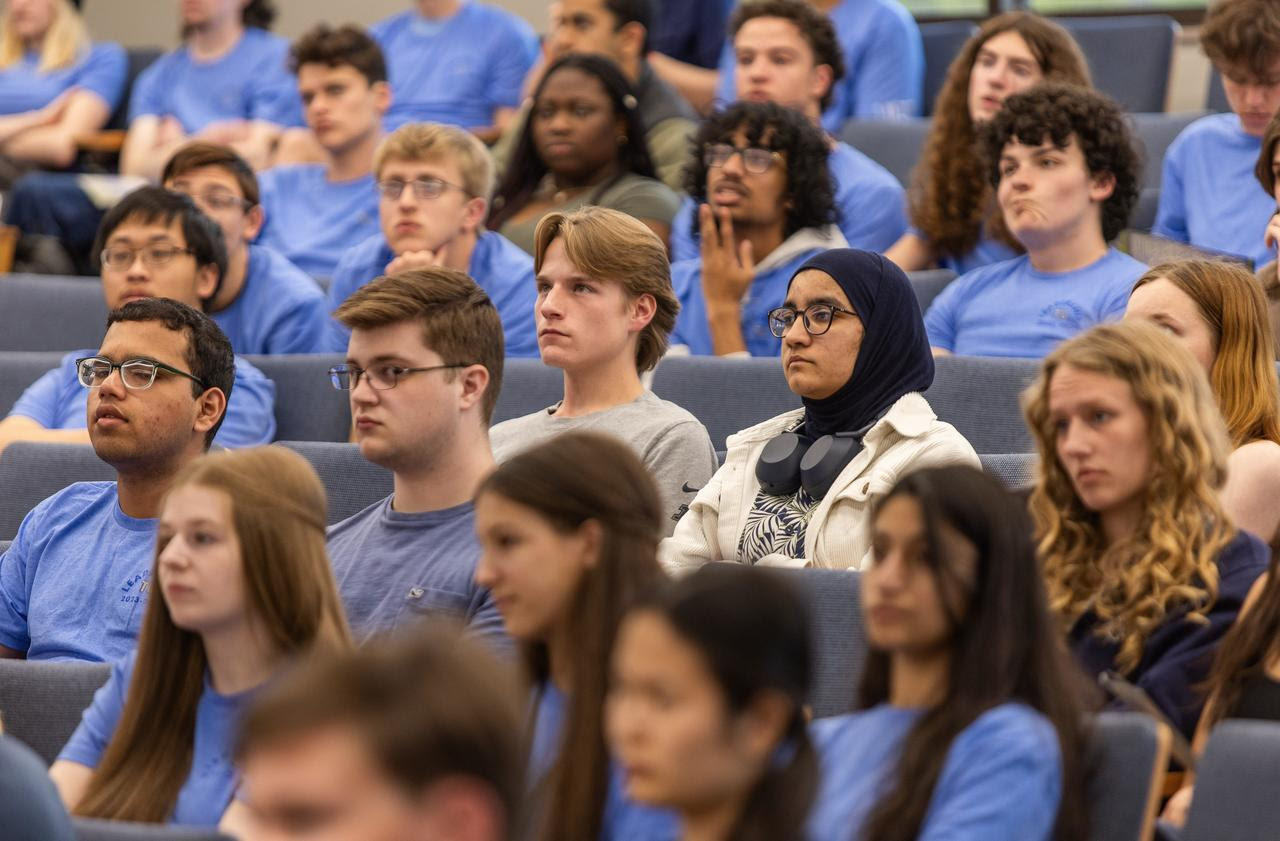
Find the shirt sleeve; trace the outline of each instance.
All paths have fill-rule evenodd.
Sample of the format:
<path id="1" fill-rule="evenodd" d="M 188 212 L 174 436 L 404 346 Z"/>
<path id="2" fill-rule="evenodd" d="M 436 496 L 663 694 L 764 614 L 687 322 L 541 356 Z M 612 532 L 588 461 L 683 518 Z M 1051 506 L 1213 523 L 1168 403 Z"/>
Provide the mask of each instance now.
<path id="1" fill-rule="evenodd" d="M 960 303 L 963 299 L 960 291 L 962 286 L 969 286 L 958 279 L 946 285 L 930 305 L 924 317 L 925 325 L 931 347 L 954 351 L 956 343 L 956 320 L 959 314 Z"/>
<path id="2" fill-rule="evenodd" d="M 216 443 L 226 448 L 241 448 L 267 444 L 274 440 L 276 428 L 274 412 L 275 384 L 264 374 L 237 357 L 236 364 L 236 374 L 223 423 L 215 438 Z"/>
<path id="3" fill-rule="evenodd" d="M 1189 231 L 1185 203 L 1183 177 L 1181 162 L 1181 145 L 1175 140 L 1163 159 L 1160 193 L 1156 217 L 1152 230 L 1154 234 L 1182 242 L 1189 242 Z"/>
<path id="4" fill-rule="evenodd" d="M 718 467 L 715 452 L 705 427 L 694 419 L 677 423 L 663 432 L 644 455 L 644 462 L 653 476 L 668 516 L 664 524 L 664 533 L 670 536 L 700 489 L 707 485 Z"/>
<path id="5" fill-rule="evenodd" d="M 849 116 L 876 119 L 902 119 L 920 114 L 924 65 L 922 40 L 916 23 L 905 10 L 885 4 L 873 25 L 873 32 L 863 42 L 869 46 L 858 56 L 845 56 L 848 63 L 845 78 L 851 98 L 848 104 Z"/>
<path id="6" fill-rule="evenodd" d="M 123 710 L 129 683 L 129 668 L 123 663 L 113 664 L 110 676 L 105 684 L 96 691 L 91 705 L 83 712 L 81 721 L 57 758 L 74 762 L 93 768 L 97 767 L 115 731 Z"/>
<path id="7" fill-rule="evenodd" d="M 142 116 L 164 116 L 170 112 L 164 96 L 166 67 L 170 62 L 172 54 L 166 54 L 154 62 L 137 77 L 131 91 L 128 118 L 130 122 Z"/>
<path id="8" fill-rule="evenodd" d="M 123 96 L 127 78 L 127 58 L 125 52 L 117 43 L 99 43 L 94 45 L 77 75 L 74 84 L 81 89 L 93 93 L 103 100 L 109 110 L 114 110 Z"/>
<path id="9" fill-rule="evenodd" d="M 37 512 L 32 512 L 25 518 L 15 538 L 5 553 L 0 556 L 0 644 L 15 651 L 26 652 L 30 647 L 28 608 L 30 601 L 30 584 L 34 571 L 28 568 L 34 563 L 31 542 L 31 521 L 39 516 Z"/>
<path id="10" fill-rule="evenodd" d="M 45 429 L 58 429 L 62 403 L 62 395 L 68 374 L 66 368 L 74 366 L 74 360 L 65 357 L 58 367 L 45 373 L 26 389 L 15 403 L 9 414 L 29 418 Z"/>

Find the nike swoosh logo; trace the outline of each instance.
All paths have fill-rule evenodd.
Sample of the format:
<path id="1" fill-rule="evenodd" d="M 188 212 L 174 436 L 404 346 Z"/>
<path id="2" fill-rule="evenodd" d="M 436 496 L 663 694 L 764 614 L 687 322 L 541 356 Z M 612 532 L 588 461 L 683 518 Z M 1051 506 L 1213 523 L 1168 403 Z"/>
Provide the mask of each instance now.
<path id="1" fill-rule="evenodd" d="M 691 487 L 687 482 L 682 485 L 682 492 L 687 493 L 695 493 L 702 489 L 699 487 Z"/>

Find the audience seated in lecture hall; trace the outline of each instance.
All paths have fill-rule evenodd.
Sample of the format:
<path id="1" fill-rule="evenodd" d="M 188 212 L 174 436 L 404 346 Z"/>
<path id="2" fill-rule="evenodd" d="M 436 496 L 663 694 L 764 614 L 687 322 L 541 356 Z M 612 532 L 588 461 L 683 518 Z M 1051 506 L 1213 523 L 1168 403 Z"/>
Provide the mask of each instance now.
<path id="1" fill-rule="evenodd" d="M 952 60 L 935 105 L 929 134 L 912 174 L 909 209 L 911 229 L 884 254 L 907 271 L 925 270 L 935 264 L 962 274 L 984 265 L 1014 258 L 1023 248 L 1008 232 L 990 183 L 989 168 L 982 155 L 978 136 L 983 124 L 991 120 L 1008 97 L 1044 81 L 1090 87 L 1088 64 L 1071 35 L 1059 24 L 1029 12 L 1016 10 L 987 19 Z"/>
<path id="2" fill-rule="evenodd" d="M 411 123 L 400 127 L 380 144 L 374 158 L 374 176 L 380 197 L 379 212 L 381 231 L 347 249 L 336 267 L 327 295 L 329 311 L 336 310 L 354 291 L 374 278 L 437 265 L 468 273 L 484 290 L 497 309 L 503 323 L 506 356 L 527 357 L 537 352 L 534 318 L 535 291 L 533 260 L 527 253 L 501 235 L 483 228 L 494 183 L 492 164 L 483 143 L 461 128 L 441 124 Z M 345 352 L 350 331 L 332 319 L 325 342 L 330 352 Z"/>
<path id="3" fill-rule="evenodd" d="M 870 511 L 878 499 L 904 474 L 925 467 L 956 463 L 978 466 L 973 448 L 951 425 L 938 420 L 921 393 L 933 383 L 934 366 L 912 288 L 901 270 L 881 256 L 850 249 L 836 249 L 815 255 L 795 272 L 781 304 L 769 314 L 769 327 L 783 342 L 782 363 L 788 385 L 805 405 L 730 436 L 724 463 L 697 496 L 661 549 L 662 564 L 673 573 L 721 560 L 763 565 L 864 568 L 871 558 Z"/>
<path id="4" fill-rule="evenodd" d="M 47 499 L 26 515 L 11 545 L 0 558 L 0 657 L 51 660 L 119 661 L 133 650 L 149 597 L 151 560 L 161 499 L 180 469 L 208 450 L 221 423 L 234 384 L 233 356 L 226 338 L 208 317 L 183 304 L 160 297 L 130 302 L 111 312 L 104 344 L 75 365 L 82 394 L 87 394 L 88 436 L 97 456 L 116 469 L 117 482 L 75 482 Z"/>
<path id="5" fill-rule="evenodd" d="M 1046 355 L 1057 343 L 1099 323 L 1121 317 L 1131 287 L 1146 266 L 1108 244 L 1124 229 L 1138 193 L 1139 160 L 1123 114 L 1114 102 L 1089 90 L 1065 85 L 1044 84 L 1008 98 L 996 116 L 983 127 L 981 142 L 1007 230 L 1026 248 L 1027 254 L 972 270 L 946 286 L 929 307 L 924 320 L 935 354 L 1035 357 Z"/>
<path id="6" fill-rule="evenodd" d="M 1262 540 L 1237 528 L 1218 500 L 1229 458 L 1229 438 L 1205 374 L 1186 348 L 1155 326 L 1135 320 L 1097 327 L 1060 345 L 1044 361 L 1041 374 L 1024 395 L 1024 411 L 1039 454 L 1039 476 L 1030 498 L 1039 556 L 1047 582 L 1051 606 L 1068 632 L 1071 647 L 1090 676 L 1114 670 L 1142 689 L 1187 738 L 1191 737 L 1204 702 L 1203 689 L 1213 653 L 1232 625 L 1251 586 L 1266 571 L 1271 555 Z"/>
<path id="7" fill-rule="evenodd" d="M 543 363 L 563 370 L 563 397 L 556 404 L 495 426 L 491 434 L 495 458 L 500 461 L 570 430 L 595 430 L 615 435 L 630 446 L 652 475 L 664 505 L 662 534 L 668 536 L 698 489 L 704 486 L 718 467 L 707 429 L 688 411 L 647 391 L 640 378 L 656 366 L 667 348 L 667 338 L 678 311 L 662 242 L 638 220 L 607 208 L 587 207 L 569 214 L 552 213 L 542 218 L 536 234 L 537 295 L 536 318 Z"/>

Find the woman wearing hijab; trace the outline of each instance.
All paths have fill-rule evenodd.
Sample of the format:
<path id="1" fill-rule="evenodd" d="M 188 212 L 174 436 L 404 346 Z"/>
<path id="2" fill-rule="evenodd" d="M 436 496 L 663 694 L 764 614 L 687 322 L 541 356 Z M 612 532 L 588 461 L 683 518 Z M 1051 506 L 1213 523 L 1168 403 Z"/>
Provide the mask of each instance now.
<path id="1" fill-rule="evenodd" d="M 880 255 L 853 249 L 833 249 L 813 256 L 792 276 L 784 303 L 769 313 L 769 329 L 782 340 L 782 364 L 790 389 L 801 397 L 804 406 L 730 436 L 725 462 L 697 496 L 661 549 L 661 561 L 670 572 L 680 573 L 712 561 L 799 567 L 863 568 L 870 559 L 869 519 L 875 503 L 903 476 L 918 469 L 947 464 L 980 464 L 972 446 L 949 424 L 939 421 L 921 394 L 933 381 L 934 365 L 918 304 L 904 272 Z"/>

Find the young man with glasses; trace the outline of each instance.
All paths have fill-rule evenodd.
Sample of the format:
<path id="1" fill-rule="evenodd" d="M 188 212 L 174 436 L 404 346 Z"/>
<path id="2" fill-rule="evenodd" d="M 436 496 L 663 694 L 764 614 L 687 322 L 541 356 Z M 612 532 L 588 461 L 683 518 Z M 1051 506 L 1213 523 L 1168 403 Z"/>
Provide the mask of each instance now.
<path id="1" fill-rule="evenodd" d="M 112 661 L 126 656 L 134 647 L 149 596 L 156 524 L 161 501 L 176 473 L 207 450 L 222 423 L 235 378 L 232 347 L 213 321 L 190 306 L 160 297 L 134 300 L 110 312 L 103 344 L 73 363 L 89 438 L 97 455 L 117 470 L 117 482 L 77 482 L 44 501 L 26 516 L 10 548 L 0 559 L 0 657 Z"/>
<path id="2" fill-rule="evenodd" d="M 672 281 L 682 308 L 670 341 L 695 354 L 777 356 L 782 342 L 769 332 L 768 312 L 780 305 L 794 270 L 817 251 L 848 245 L 835 224 L 834 186 L 827 167 L 828 144 L 821 130 L 798 112 L 770 103 L 740 103 L 711 116 L 703 125 L 695 142 L 703 155 L 689 170 L 688 180 L 691 196 L 699 204 L 700 256 L 672 264 Z"/>
<path id="3" fill-rule="evenodd" d="M 144 187 L 126 196 L 104 217 L 96 242 L 102 265 L 101 280 L 108 310 L 118 309 L 131 301 L 147 298 L 173 299 L 197 310 L 216 299 L 227 262 L 220 229 L 185 196 L 155 187 Z M 85 394 L 77 378 L 76 359 L 95 355 L 91 348 L 66 354 L 58 367 L 46 373 L 24 391 L 0 426 L 0 449 L 15 441 L 89 443 L 85 412 Z M 236 399 L 229 406 L 216 443 L 230 448 L 269 443 L 274 437 L 274 384 L 244 359 L 235 360 Z"/>
<path id="4" fill-rule="evenodd" d="M 394 494 L 330 528 L 328 548 L 351 627 L 360 638 L 409 625 L 427 615 L 460 619 L 472 632 L 505 643 L 501 618 L 489 592 L 472 580 L 480 549 L 475 535 L 472 499 L 479 483 L 494 467 L 487 431 L 501 383 L 503 360 L 502 325 L 486 293 L 461 271 L 431 266 L 376 279 L 353 293 L 334 315 L 351 333 L 346 362 L 329 371 L 335 388 L 349 392 L 355 439 L 364 458 L 394 472 Z"/>
<path id="5" fill-rule="evenodd" d="M 374 172 L 381 201 L 379 207 L 381 231 L 347 251 L 335 270 L 328 293 L 329 309 L 334 311 L 357 289 L 379 275 L 390 275 L 417 268 L 443 266 L 467 273 L 486 291 L 502 319 L 507 356 L 534 356 L 537 352 L 533 313 L 535 297 L 533 261 L 529 255 L 498 233 L 483 228 L 494 180 L 491 158 L 480 140 L 460 128 L 434 123 L 408 123 L 384 139 L 374 156 Z M 345 352 L 350 331 L 335 319 L 331 324 L 326 346 L 333 352 Z"/>
<path id="6" fill-rule="evenodd" d="M 227 267 L 217 293 L 208 304 L 207 311 L 231 341 L 237 354 L 273 354 L 314 353 L 322 351 L 329 321 L 324 293 L 317 283 L 273 249 L 253 243 L 264 223 L 257 179 L 249 165 L 229 147 L 197 141 L 180 149 L 166 164 L 161 181 L 166 188 L 186 195 L 221 228 L 227 249 Z"/>

